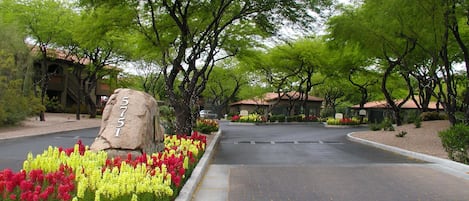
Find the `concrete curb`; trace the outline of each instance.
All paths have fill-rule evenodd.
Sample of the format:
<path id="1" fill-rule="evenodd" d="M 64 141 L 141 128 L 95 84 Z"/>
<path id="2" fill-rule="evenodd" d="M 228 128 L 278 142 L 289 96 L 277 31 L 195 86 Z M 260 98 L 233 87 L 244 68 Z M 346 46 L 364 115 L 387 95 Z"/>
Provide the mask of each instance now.
<path id="1" fill-rule="evenodd" d="M 193 193 L 194 193 L 197 188 L 198 185 L 202 179 L 204 174 L 206 170 L 209 165 L 210 161 L 213 156 L 215 148 L 218 143 L 219 142 L 222 131 L 220 129 L 215 135 L 215 136 L 208 147 L 206 149 L 204 154 L 193 171 L 190 177 L 187 181 L 184 186 L 181 190 L 178 196 L 175 200 L 176 201 L 188 201 L 192 200 Z"/>
<path id="2" fill-rule="evenodd" d="M 410 151 L 395 147 L 359 138 L 352 136 L 354 132 L 347 134 L 347 138 L 351 141 L 363 144 L 381 149 L 392 152 L 409 157 L 429 162 L 433 163 L 438 164 L 445 167 L 450 169 L 456 173 L 464 175 L 464 177 L 468 177 L 469 171 L 469 165 L 467 165 L 446 159 L 436 157 L 420 153 Z"/>
<path id="3" fill-rule="evenodd" d="M 257 124 L 255 123 L 239 122 L 229 122 L 228 125 L 231 126 L 254 126 Z"/>

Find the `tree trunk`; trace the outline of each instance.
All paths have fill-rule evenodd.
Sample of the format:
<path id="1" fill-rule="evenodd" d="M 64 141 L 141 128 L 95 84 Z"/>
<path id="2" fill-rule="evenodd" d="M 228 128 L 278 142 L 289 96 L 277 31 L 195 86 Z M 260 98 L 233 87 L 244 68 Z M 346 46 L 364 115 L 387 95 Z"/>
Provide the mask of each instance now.
<path id="1" fill-rule="evenodd" d="M 95 91 L 97 84 L 97 80 L 96 76 L 92 75 L 91 74 L 88 78 L 84 79 L 84 83 L 85 82 L 83 85 L 84 87 L 84 91 L 85 103 L 87 107 L 88 113 L 90 116 L 88 117 L 92 119 L 97 117 L 97 109 L 96 98 L 92 98 L 97 96 Z"/>
<path id="2" fill-rule="evenodd" d="M 360 111 L 364 109 L 364 105 L 368 102 L 368 92 L 367 87 L 371 85 L 373 85 L 377 83 L 377 80 L 366 81 L 363 85 L 362 83 L 361 85 L 353 81 L 352 76 L 352 75 L 355 71 L 355 69 L 352 69 L 348 75 L 348 79 L 351 84 L 357 87 L 360 92 L 361 96 L 361 98 L 359 104 L 359 109 Z M 362 124 L 364 120 L 364 116 L 362 115 L 360 115 L 360 124 Z"/>
<path id="3" fill-rule="evenodd" d="M 186 105 L 178 103 L 174 104 L 174 101 L 171 101 L 174 108 L 175 113 L 176 117 L 175 133 L 178 135 L 191 135 L 193 122 L 192 117 L 191 110 L 188 104 Z"/>
<path id="4" fill-rule="evenodd" d="M 42 105 L 45 106 L 45 98 L 47 94 L 48 82 L 48 69 L 46 61 L 47 57 L 47 51 L 45 47 L 41 46 L 40 47 L 42 55 L 41 68 L 41 78 L 40 82 L 41 92 L 40 96 Z M 45 121 L 45 111 L 40 111 L 39 118 L 40 116 L 40 121 Z"/>
<path id="5" fill-rule="evenodd" d="M 446 27 L 444 34 L 444 42 L 440 52 L 440 56 L 444 64 L 442 68 L 443 78 L 446 84 L 446 95 L 443 95 L 443 103 L 449 120 L 452 125 L 456 124 L 456 119 L 455 115 L 456 107 L 456 103 L 457 91 L 455 90 L 453 73 L 452 70 L 451 61 L 449 60 L 448 51 L 449 32 L 451 28 L 452 14 L 452 10 L 448 10 L 445 14 L 444 18 Z M 440 82 L 440 94 L 444 94 L 443 90 Z"/>
<path id="6" fill-rule="evenodd" d="M 90 115 L 89 118 L 96 118 L 97 114 L 97 107 L 96 103 L 91 97 L 87 95 L 86 97 L 85 95 L 85 103 L 86 103 L 89 115 Z"/>
<path id="7" fill-rule="evenodd" d="M 383 76 L 381 85 L 381 89 L 385 97 L 386 101 L 391 108 L 393 112 L 393 115 L 395 123 L 399 126 L 402 124 L 400 116 L 400 109 L 396 104 L 390 93 L 387 88 L 386 83 L 387 85 L 387 80 L 393 70 L 397 64 L 388 60 L 389 64 L 389 66 L 386 70 Z"/>

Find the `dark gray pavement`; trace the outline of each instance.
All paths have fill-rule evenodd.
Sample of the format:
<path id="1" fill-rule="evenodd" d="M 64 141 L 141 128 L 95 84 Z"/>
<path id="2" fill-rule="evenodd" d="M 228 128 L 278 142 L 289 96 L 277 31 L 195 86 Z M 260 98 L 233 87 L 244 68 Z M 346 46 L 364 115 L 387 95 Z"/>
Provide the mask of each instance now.
<path id="1" fill-rule="evenodd" d="M 346 134 L 361 129 L 324 128 L 321 124 L 303 125 L 236 126 L 231 126 L 222 122 L 222 137 L 210 166 L 193 199 L 197 201 L 223 200 L 238 201 L 255 200 L 264 201 L 278 201 L 289 200 L 293 201 L 328 200 L 359 201 L 375 200 L 390 201 L 427 200 L 469 200 L 469 179 L 452 174 L 437 164 L 426 162 L 346 140 Z"/>
<path id="2" fill-rule="evenodd" d="M 379 148 L 375 148 L 350 141 L 345 137 L 347 133 L 361 129 L 348 129 L 326 128 L 318 124 L 308 125 L 235 126 L 229 126 L 227 122 L 222 122 L 221 126 L 223 131 L 222 138 L 217 149 L 212 149 L 212 143 L 207 150 L 207 159 L 216 154 L 212 160 L 205 160 L 201 168 L 197 167 L 186 185 L 189 190 L 181 193 L 177 200 L 188 200 L 197 186 L 197 190 L 192 200 L 215 201 L 282 200 L 337 200 L 356 201 L 378 200 L 382 201 L 419 200 L 429 200 L 448 201 L 469 200 L 468 190 L 469 172 L 468 166 L 461 166 L 447 160 L 442 162 L 438 159 L 388 147 L 384 147 L 372 142 L 365 143 Z M 48 122 L 42 122 L 32 119 L 23 126 L 14 128 L 0 129 L 0 169 L 7 167 L 15 169 L 20 166 L 28 151 L 39 154 L 50 145 L 67 147 L 72 145 L 79 139 L 90 145 L 98 131 L 99 119 L 84 119 L 80 121 L 73 120 L 73 115 L 65 114 L 48 114 Z M 202 181 L 192 179 L 203 177 Z"/>
<path id="3" fill-rule="evenodd" d="M 346 139 L 346 133 L 362 130 L 366 128 L 326 128 L 318 123 L 308 125 L 278 125 L 256 126 L 231 126 L 227 125 L 223 127 L 223 134 L 214 159 L 213 164 L 251 164 L 259 165 L 264 164 L 298 165 L 339 164 L 388 163 L 421 163 L 422 161 L 407 158 L 385 151 L 356 143 L 351 142 Z"/>
<path id="4" fill-rule="evenodd" d="M 45 135 L 41 135 L 6 139 L 0 140 L 0 170 L 7 168 L 18 171 L 22 168 L 23 163 L 27 155 L 30 151 L 34 155 L 43 153 L 49 146 L 56 147 L 62 147 L 66 148 L 73 147 L 79 139 L 86 145 L 91 145 L 97 135 L 99 131 L 99 128 L 86 128 L 81 130 L 66 131 Z"/>
<path id="5" fill-rule="evenodd" d="M 280 167 L 252 166 L 231 168 L 229 178 L 230 184 L 229 201 L 254 200 L 264 201 L 279 200 L 309 201 L 318 200 L 364 201 L 380 200 L 399 201 L 421 200 L 425 201 L 468 200 L 469 196 L 468 186 L 469 182 L 434 170 L 425 166 L 413 165 L 392 164 L 394 165 L 363 165 L 341 166 L 336 165 L 326 166 L 302 166 Z"/>

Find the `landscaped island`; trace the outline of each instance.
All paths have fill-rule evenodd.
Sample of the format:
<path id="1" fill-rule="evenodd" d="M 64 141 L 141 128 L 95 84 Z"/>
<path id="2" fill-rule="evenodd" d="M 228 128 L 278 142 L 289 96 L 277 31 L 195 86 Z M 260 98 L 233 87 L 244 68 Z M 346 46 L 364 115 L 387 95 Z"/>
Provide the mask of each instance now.
<path id="1" fill-rule="evenodd" d="M 99 201 L 158 200 L 167 201 L 175 199 L 185 182 L 190 176 L 197 163 L 204 153 L 206 144 L 206 137 L 195 132 L 191 136 L 165 135 L 165 148 L 163 152 L 133 156 L 129 154 L 126 158 L 108 158 L 107 153 L 103 151 L 95 152 L 91 151 L 79 141 L 73 148 L 50 147 L 41 154 L 34 156 L 29 154 L 23 165 L 23 169 L 17 173 L 7 169 L 0 171 L 0 196 L 1 200 L 43 201 L 48 200 Z"/>

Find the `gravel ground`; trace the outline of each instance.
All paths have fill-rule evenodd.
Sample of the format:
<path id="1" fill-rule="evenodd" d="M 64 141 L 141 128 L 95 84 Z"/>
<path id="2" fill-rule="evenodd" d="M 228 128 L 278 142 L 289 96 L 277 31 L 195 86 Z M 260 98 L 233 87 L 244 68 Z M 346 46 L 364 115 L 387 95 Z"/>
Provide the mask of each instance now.
<path id="1" fill-rule="evenodd" d="M 357 132 L 353 134 L 353 136 L 383 144 L 393 146 L 407 150 L 438 157 L 448 159 L 447 153 L 446 153 L 438 136 L 438 132 L 450 128 L 450 123 L 446 120 L 439 120 L 437 121 L 428 121 L 422 122 L 421 128 L 415 128 L 415 124 L 409 124 L 395 127 L 395 131 L 369 131 Z M 401 131 L 405 131 L 408 133 L 403 137 L 395 137 Z"/>

